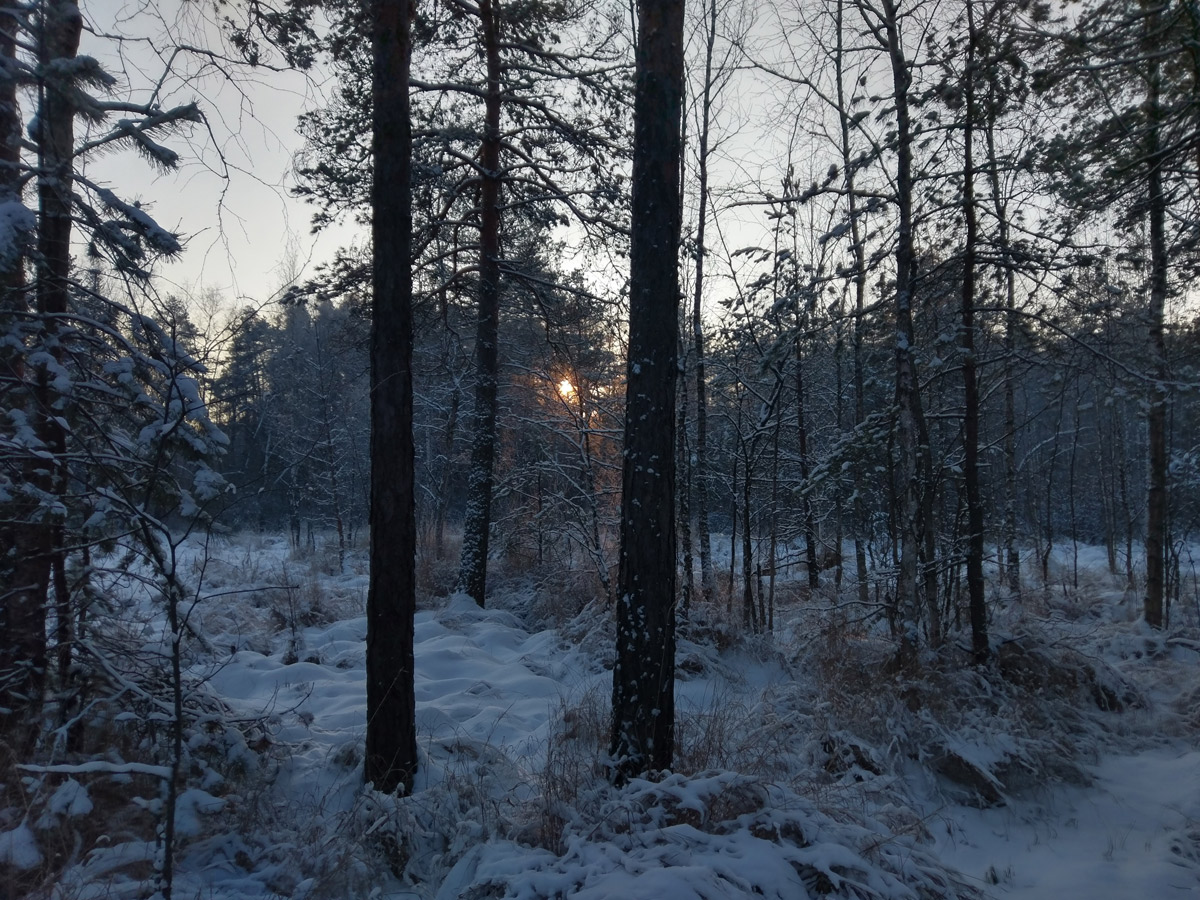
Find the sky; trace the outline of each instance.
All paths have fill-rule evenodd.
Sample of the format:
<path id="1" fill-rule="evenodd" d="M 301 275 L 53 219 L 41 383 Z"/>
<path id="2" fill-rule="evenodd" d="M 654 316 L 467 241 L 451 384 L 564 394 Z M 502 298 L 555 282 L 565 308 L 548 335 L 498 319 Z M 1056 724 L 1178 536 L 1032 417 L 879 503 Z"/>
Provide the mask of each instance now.
<path id="1" fill-rule="evenodd" d="M 177 172 L 159 172 L 130 149 L 85 162 L 89 176 L 105 182 L 124 197 L 141 201 L 161 225 L 184 236 L 187 248 L 180 258 L 161 267 L 162 291 L 197 296 L 215 290 L 232 306 L 265 303 L 288 279 L 290 255 L 306 274 L 338 246 L 357 237 L 352 227 L 318 237 L 311 235 L 311 208 L 289 196 L 294 153 L 302 146 L 295 122 L 301 111 L 319 104 L 328 78 L 323 74 L 221 67 L 197 53 L 174 51 L 181 43 L 199 47 L 219 47 L 220 33 L 199 15 L 212 9 L 206 0 L 131 2 L 124 0 L 82 0 L 86 28 L 79 52 L 98 58 L 119 81 L 114 96 L 144 103 L 156 84 L 161 84 L 160 105 L 165 108 L 198 100 L 207 123 L 163 142 L 182 155 Z"/>

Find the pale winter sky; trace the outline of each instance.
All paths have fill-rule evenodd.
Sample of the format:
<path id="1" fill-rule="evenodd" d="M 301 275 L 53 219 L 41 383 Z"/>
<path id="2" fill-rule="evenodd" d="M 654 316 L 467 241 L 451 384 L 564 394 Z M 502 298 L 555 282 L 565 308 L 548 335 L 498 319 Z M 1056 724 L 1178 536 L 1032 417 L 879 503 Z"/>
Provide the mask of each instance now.
<path id="1" fill-rule="evenodd" d="M 161 174 L 130 149 L 86 163 L 89 175 L 111 185 L 120 195 L 143 202 L 161 225 L 185 235 L 188 247 L 180 259 L 163 267 L 162 291 L 197 294 L 215 289 L 233 304 L 263 303 L 281 286 L 281 262 L 293 247 L 301 265 L 328 257 L 336 246 L 355 237 L 350 229 L 316 239 L 310 233 L 310 207 L 288 196 L 293 155 L 300 145 L 295 118 L 305 107 L 317 104 L 323 87 L 319 76 L 219 67 L 200 54 L 174 51 L 181 43 L 205 48 L 219 45 L 215 29 L 200 20 L 197 12 L 209 13 L 212 5 L 204 0 L 82 0 L 87 26 L 79 52 L 97 57 L 121 82 L 117 94 L 144 103 L 155 84 L 161 81 L 160 105 L 167 108 L 197 99 L 209 124 L 163 142 L 182 155 L 180 170 Z"/>

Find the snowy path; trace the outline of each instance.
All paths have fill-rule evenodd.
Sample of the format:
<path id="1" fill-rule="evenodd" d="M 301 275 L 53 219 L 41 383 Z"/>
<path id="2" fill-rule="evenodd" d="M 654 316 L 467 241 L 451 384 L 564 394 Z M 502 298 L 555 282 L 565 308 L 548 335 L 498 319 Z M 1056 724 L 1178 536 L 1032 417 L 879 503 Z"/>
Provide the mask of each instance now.
<path id="1" fill-rule="evenodd" d="M 1108 757 L 1089 770 L 1095 780 L 1091 788 L 1067 787 L 1054 789 L 1043 802 L 1018 801 L 1007 807 L 983 810 L 960 808 L 942 813 L 954 823 L 938 829 L 938 854 L 971 878 L 979 878 L 994 897 L 1027 900 L 1138 900 L 1145 898 L 1200 897 L 1200 752 L 1177 746 Z"/>

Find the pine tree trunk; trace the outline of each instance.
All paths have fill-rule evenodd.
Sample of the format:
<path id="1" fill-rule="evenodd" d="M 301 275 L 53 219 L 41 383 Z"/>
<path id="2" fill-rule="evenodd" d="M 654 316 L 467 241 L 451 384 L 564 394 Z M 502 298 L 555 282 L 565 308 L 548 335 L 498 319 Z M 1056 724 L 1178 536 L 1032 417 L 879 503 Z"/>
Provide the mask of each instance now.
<path id="1" fill-rule="evenodd" d="M 502 101 L 501 88 L 500 29 L 496 13 L 497 0 L 482 0 L 478 5 L 487 73 L 484 135 L 480 153 L 480 287 L 475 349 L 476 381 L 473 439 L 458 589 L 471 596 L 481 607 L 485 604 L 486 577 L 497 432 L 499 364 L 498 348 L 500 296 L 500 117 Z"/>
<path id="2" fill-rule="evenodd" d="M 617 614 L 617 661 L 614 667 L 610 754 L 617 782 L 649 771 L 670 769 L 673 759 L 676 573 L 674 440 L 679 306 L 678 253 L 680 226 L 679 180 L 683 63 L 683 0 L 639 0 L 635 82 L 629 331 Z"/>
<path id="3" fill-rule="evenodd" d="M 1149 449 L 1149 482 L 1147 504 L 1147 526 L 1145 543 L 1146 567 L 1144 614 L 1147 623 L 1156 629 L 1164 626 L 1165 571 L 1167 543 L 1168 497 L 1167 372 L 1164 331 L 1169 261 L 1166 234 L 1166 198 L 1164 190 L 1159 130 L 1162 111 L 1160 107 L 1161 75 L 1157 61 L 1152 61 L 1148 82 L 1147 113 L 1148 213 L 1151 263 L 1149 299 L 1149 338 L 1152 374 L 1147 422 Z M 1149 35 L 1157 32 L 1157 13 L 1151 13 L 1145 26 Z"/>
<path id="4" fill-rule="evenodd" d="M 22 126 L 17 88 L 16 36 L 19 23 L 11 8 L 0 8 L 0 202 L 19 201 L 21 190 L 20 156 L 21 152 Z M 7 255 L 0 257 L 0 325 L 7 325 L 12 314 L 28 311 L 23 267 L 24 235 L 19 232 L 7 250 Z M 0 349 L 0 381 L 19 380 L 22 375 L 23 353 L 12 353 L 12 348 L 4 347 Z"/>
<path id="5" fill-rule="evenodd" d="M 963 472 L 967 511 L 967 539 L 966 576 L 972 638 L 973 661 L 978 665 L 987 663 L 989 647 L 983 566 L 984 554 L 984 521 L 979 468 L 979 392 L 975 346 L 975 306 L 976 256 L 978 236 L 973 145 L 976 110 L 974 85 L 976 36 L 974 14 L 974 0 L 967 0 L 966 12 L 968 25 L 966 70 L 964 81 L 965 96 L 963 206 L 966 229 L 963 263 L 962 294 L 962 367 L 964 383 L 964 461 Z"/>
<path id="6" fill-rule="evenodd" d="M 845 48 L 844 0 L 838 0 L 836 8 L 834 64 L 836 72 L 837 103 L 841 136 L 840 145 L 844 183 L 846 191 L 854 265 L 853 370 L 856 430 L 865 420 L 864 326 L 867 271 L 865 246 L 859 218 L 850 135 L 851 113 L 845 94 L 844 70 Z M 859 602 L 865 608 L 870 603 L 866 547 L 866 540 L 870 525 L 865 501 L 866 479 L 861 465 L 854 468 L 855 569 Z"/>
<path id="7" fill-rule="evenodd" d="M 71 293 L 71 242 L 73 203 L 75 85 L 52 78 L 45 83 L 41 114 L 44 130 L 38 144 L 42 170 L 53 174 L 39 181 L 39 254 L 43 265 L 39 266 L 37 301 L 48 349 L 60 365 L 64 359 L 57 334 L 61 326 L 55 319 L 69 312 Z M 63 398 L 51 384 L 47 368 L 37 368 L 37 415 L 39 434 L 56 459 L 48 484 L 61 509 L 68 488 L 67 453 L 67 433 L 57 411 L 63 409 Z M 40 61 L 48 69 L 76 59 L 82 30 L 82 15 L 76 0 L 64 0 L 47 8 Z M 65 530 L 58 514 L 44 539 L 48 554 L 46 563 L 51 573 L 46 586 L 54 585 L 60 636 L 69 641 L 70 602 L 65 577 L 55 580 L 53 572 L 65 572 L 66 558 Z M 48 594 L 41 595 L 41 603 L 48 603 Z M 69 657 L 70 647 L 58 649 Z"/>
<path id="8" fill-rule="evenodd" d="M 11 536 L 15 563 L 11 582 L 4 587 L 1 621 L 4 635 L 0 649 L 0 704 L 26 734 L 26 744 L 36 738 L 46 678 L 49 593 L 52 566 L 62 555 L 61 528 L 48 508 L 65 490 L 65 431 L 51 411 L 60 408 L 49 365 L 43 364 L 18 373 L 33 380 L 30 420 L 44 452 L 24 466 L 23 478 L 43 500 L 19 504 L 16 512 L 21 520 Z M 73 169 L 74 104 L 64 76 L 47 74 L 39 85 L 41 102 L 36 135 L 39 168 L 36 308 L 41 324 L 41 346 L 59 358 L 55 334 L 69 305 L 70 283 Z M 46 4 L 38 52 L 43 72 L 48 73 L 76 58 L 82 27 L 82 16 L 76 2 L 60 0 Z M 24 302 L 6 291 L 6 305 L 19 310 Z M 7 270 L 5 287 L 17 287 L 15 268 Z M 6 145 L 5 152 L 11 157 L 14 148 Z"/>
<path id="9" fill-rule="evenodd" d="M 1010 247 L 1008 213 L 1003 197 L 995 139 L 995 109 L 997 105 L 994 82 L 990 82 L 985 124 L 985 141 L 997 228 L 998 250 L 1004 263 L 1005 309 L 1003 389 L 1004 439 L 1003 444 L 1004 462 L 1003 556 L 1002 563 L 1004 581 L 1013 597 L 1020 594 L 1020 555 L 1017 546 L 1016 506 L 1017 500 L 1015 364 L 1017 321 L 1016 312 L 1016 274 L 1013 260 L 1009 258 Z"/>
<path id="10" fill-rule="evenodd" d="M 416 533 L 413 430 L 411 219 L 411 121 L 408 89 L 411 53 L 410 27 L 415 5 L 408 0 L 374 0 L 373 9 L 373 253 L 373 312 L 371 334 L 371 402 L 370 577 L 367 602 L 367 719 L 365 779 L 381 792 L 411 791 L 417 764 L 413 651 L 415 598 Z"/>
<path id="11" fill-rule="evenodd" d="M 704 280 L 705 242 L 708 206 L 708 166 L 713 56 L 716 37 L 717 17 L 716 0 L 710 0 L 706 36 L 705 77 L 701 105 L 698 158 L 699 200 L 696 241 L 695 277 L 691 315 L 692 334 L 696 357 L 695 382 L 697 418 L 694 478 L 698 539 L 701 568 L 701 587 L 706 597 L 712 597 L 714 586 L 710 530 L 708 521 L 709 507 L 707 444 L 707 387 L 705 379 L 705 343 L 702 312 L 702 303 Z"/>

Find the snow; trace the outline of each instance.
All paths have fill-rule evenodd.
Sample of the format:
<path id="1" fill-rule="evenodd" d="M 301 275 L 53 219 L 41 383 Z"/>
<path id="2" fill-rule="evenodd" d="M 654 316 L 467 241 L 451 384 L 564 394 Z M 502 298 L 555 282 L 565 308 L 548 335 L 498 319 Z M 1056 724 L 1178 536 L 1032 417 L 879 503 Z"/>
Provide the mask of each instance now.
<path id="1" fill-rule="evenodd" d="M 15 828 L 8 831 L 0 831 L 0 864 L 12 866 L 19 870 L 28 870 L 40 865 L 42 861 L 42 855 L 38 848 L 36 838 L 27 823 L 22 822 Z"/>
<path id="2" fill-rule="evenodd" d="M 79 782 L 69 777 L 55 791 L 51 797 L 48 806 L 49 811 L 55 815 L 72 817 L 86 815 L 92 811 L 94 806 L 88 795 L 86 788 Z"/>
<path id="3" fill-rule="evenodd" d="M 117 763 L 101 760 L 90 760 L 79 764 L 33 765 L 19 765 L 23 771 L 50 774 L 58 774 L 79 775 L 101 773 L 113 775 L 140 774 L 163 778 L 170 778 L 170 767 L 135 762 L 121 762 Z"/>
<path id="4" fill-rule="evenodd" d="M 0 202 L 0 262 L 7 263 L 17 252 L 21 244 L 27 240 L 27 235 L 33 232 L 36 222 L 35 215 L 18 199 L 9 199 Z"/>
<path id="5" fill-rule="evenodd" d="M 1009 898 L 1087 897 L 1096 900 L 1124 900 L 1135 897 L 1200 896 L 1200 752 L 1163 748 L 1110 757 L 1088 769 L 1094 780 L 1090 788 L 1063 787 L 1041 801 L 1017 801 L 999 809 L 961 811 L 938 837 L 939 852 L 963 871 L 981 879 L 999 880 L 998 893 Z"/>
<path id="6" fill-rule="evenodd" d="M 1055 555 L 1052 588 L 996 610 L 993 634 L 1019 673 L 1045 684 L 1024 687 L 965 668 L 932 669 L 910 687 L 925 699 L 911 706 L 868 676 L 887 649 L 869 635 L 832 637 L 824 600 L 781 606 L 774 638 L 745 636 L 722 618 L 724 605 L 702 610 L 679 636 L 676 699 L 679 772 L 614 789 L 604 776 L 615 627 L 601 604 L 557 624 L 531 617 L 536 591 L 521 582 L 494 594 L 486 610 L 462 593 L 428 603 L 415 615 L 416 694 L 420 767 L 412 797 L 387 797 L 362 788 L 361 767 L 365 726 L 365 558 L 351 553 L 344 575 L 329 575 L 277 537 L 189 543 L 180 571 L 205 571 L 207 580 L 191 619 L 206 639 L 190 658 L 190 673 L 240 727 L 214 721 L 188 741 L 194 762 L 177 802 L 178 896 L 234 897 L 607 898 L 930 898 L 1162 898 L 1200 895 L 1200 744 L 1193 698 L 1200 696 L 1196 622 L 1159 635 L 1136 618 L 1098 550 Z M 133 775 L 170 776 L 166 767 L 114 759 L 26 768 L 29 778 L 47 778 L 47 811 L 71 823 L 96 817 L 100 784 Z M 154 855 L 153 842 L 116 839 L 89 852 L 63 876 L 63 890 L 82 896 L 135 896 L 120 874 Z M 46 854 L 35 828 L 11 819 L 0 834 L 0 860 L 18 868 L 38 866 Z M 1055 678 L 1093 680 L 1122 701 L 1122 710 L 1051 705 Z M 964 786 L 936 765 L 950 754 L 969 777 Z M 1044 694 L 1045 711 L 1021 706 Z M 1069 590 L 1078 559 L 1080 588 Z M 141 808 L 161 809 L 154 795 Z"/>
<path id="7" fill-rule="evenodd" d="M 225 806 L 225 800 L 200 789 L 193 788 L 182 791 L 176 801 L 175 821 L 177 834 L 183 837 L 194 837 L 200 835 L 204 829 L 202 817 L 216 814 Z"/>

